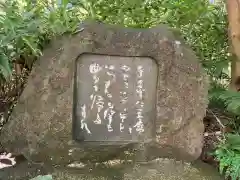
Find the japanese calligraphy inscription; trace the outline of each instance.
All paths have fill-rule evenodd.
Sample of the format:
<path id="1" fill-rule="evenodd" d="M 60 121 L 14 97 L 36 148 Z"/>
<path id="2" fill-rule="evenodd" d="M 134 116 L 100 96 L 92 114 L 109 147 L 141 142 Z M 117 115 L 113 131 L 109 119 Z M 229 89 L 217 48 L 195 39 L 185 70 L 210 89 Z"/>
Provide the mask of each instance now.
<path id="1" fill-rule="evenodd" d="M 74 131 L 78 138 L 74 138 L 86 141 L 94 142 L 94 141 L 123 143 L 128 142 L 137 142 L 147 140 L 154 138 L 154 124 L 155 117 L 154 115 L 155 109 L 157 74 L 157 65 L 151 58 L 143 57 L 124 57 L 88 54 L 82 54 L 77 61 L 75 81 L 75 101 L 76 106 L 74 114 L 75 120 Z"/>

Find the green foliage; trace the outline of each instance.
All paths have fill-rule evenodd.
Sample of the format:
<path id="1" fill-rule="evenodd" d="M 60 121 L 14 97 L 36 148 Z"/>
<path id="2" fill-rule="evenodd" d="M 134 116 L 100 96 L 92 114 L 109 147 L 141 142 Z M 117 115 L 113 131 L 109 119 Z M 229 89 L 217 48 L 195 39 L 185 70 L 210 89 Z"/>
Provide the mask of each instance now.
<path id="1" fill-rule="evenodd" d="M 239 117 L 240 111 L 240 93 L 228 90 L 223 86 L 215 83 L 215 86 L 211 89 L 210 90 L 210 107 L 213 106 L 219 108 L 221 108 L 224 112 L 225 110 L 227 111 L 234 115 L 232 121 L 228 122 L 228 126 L 232 128 L 235 132 L 231 134 L 227 134 L 223 135 L 225 136 L 223 141 L 219 143 L 215 150 L 214 154 L 216 158 L 219 162 L 219 167 L 220 173 L 225 175 L 227 179 L 227 177 L 231 177 L 232 180 L 236 180 L 240 178 L 240 134 L 239 136 L 240 130 L 240 115 Z"/>
<path id="2" fill-rule="evenodd" d="M 212 82 L 212 85 L 210 90 L 209 91 L 209 98 L 210 102 L 209 106 L 211 107 L 224 109 L 225 110 L 231 113 L 235 116 L 236 116 L 237 121 L 240 117 L 240 93 L 238 92 L 227 89 L 227 85 L 222 84 L 214 82 Z M 240 124 L 240 121 L 238 121 L 237 124 Z"/>
<path id="3" fill-rule="evenodd" d="M 203 65 L 212 77 L 219 78 L 222 74 L 223 70 L 228 67 L 227 47 L 228 49 L 226 14 L 223 4 L 215 5 L 211 5 L 205 0 L 196 1 L 194 0 L 131 0 L 133 1 L 125 0 L 81 0 L 83 1 L 71 0 L 73 6 L 69 8 L 70 0 L 63 0 L 60 5 L 57 0 L 42 0 L 34 2 L 30 0 L 9 0 L 2 4 L 2 11 L 0 20 L 2 30 L 0 35 L 1 41 L 1 73 L 6 77 L 11 74 L 11 63 L 23 56 L 24 61 L 33 60 L 27 56 L 31 55 L 36 57 L 41 55 L 41 48 L 45 42 L 55 36 L 60 35 L 66 32 L 73 32 L 77 27 L 80 20 L 88 19 L 95 19 L 112 24 L 120 24 L 131 27 L 140 28 L 145 28 L 154 26 L 160 23 L 164 23 L 180 30 L 187 42 L 196 52 Z"/>
<path id="4" fill-rule="evenodd" d="M 220 173 L 225 175 L 226 178 L 231 177 L 232 180 L 237 180 L 240 176 L 240 135 L 238 134 L 226 134 L 226 136 L 224 140 L 219 144 L 217 149 L 214 153 L 217 159 L 220 163 L 219 165 Z"/>
<path id="5" fill-rule="evenodd" d="M 74 8 L 68 9 L 67 7 L 68 1 L 65 0 L 61 5 L 57 6 L 56 7 L 56 3 L 48 4 L 47 1 L 37 1 L 34 5 L 31 0 L 9 0 L 1 3 L 0 10 L 0 25 L 1 29 L 0 38 L 0 74 L 6 79 L 11 76 L 12 68 L 12 63 L 20 61 L 26 63 L 24 64 L 31 65 L 33 60 L 37 57 L 41 55 L 41 49 L 45 42 L 49 40 L 53 37 L 62 34 L 66 32 L 70 32 L 74 31 L 77 27 L 78 19 L 75 13 Z"/>
<path id="6" fill-rule="evenodd" d="M 210 105 L 216 107 L 217 105 L 218 104 L 220 108 L 223 107 L 229 112 L 230 112 L 235 115 L 239 115 L 240 113 L 240 93 L 235 91 L 227 90 L 222 86 L 218 85 L 220 86 L 215 87 L 209 90 L 210 94 L 209 92 Z"/>
<path id="7" fill-rule="evenodd" d="M 172 0 L 131 0 L 133 1 L 125 0 L 101 0 L 97 1 L 89 0 L 77 4 L 85 9 L 85 12 L 88 12 L 88 17 L 112 24 L 121 24 L 125 26 L 139 28 L 145 28 L 154 26 L 162 23 L 170 25 L 171 27 L 179 29 L 189 45 L 194 49 L 206 70 L 213 77 L 218 78 L 223 75 L 228 67 L 229 59 L 227 55 L 228 47 L 227 18 L 224 4 L 211 5 L 205 0 L 196 1 L 194 0 L 178 0 L 180 1 Z"/>
<path id="8" fill-rule="evenodd" d="M 2 29 L 0 38 L 1 40 L 0 49 L 2 55 L 2 59 L 4 59 L 5 63 L 5 71 L 8 71 L 10 68 L 10 63 L 16 61 L 20 58 L 20 55 L 27 56 L 31 55 L 38 56 L 42 54 L 38 47 L 39 41 L 39 37 L 40 33 L 38 29 L 39 23 L 38 21 L 34 21 L 34 15 L 30 12 L 24 11 L 20 11 L 20 7 L 17 1 L 6 1 L 6 3 L 1 5 L 3 11 L 1 15 L 1 21 L 0 21 Z"/>

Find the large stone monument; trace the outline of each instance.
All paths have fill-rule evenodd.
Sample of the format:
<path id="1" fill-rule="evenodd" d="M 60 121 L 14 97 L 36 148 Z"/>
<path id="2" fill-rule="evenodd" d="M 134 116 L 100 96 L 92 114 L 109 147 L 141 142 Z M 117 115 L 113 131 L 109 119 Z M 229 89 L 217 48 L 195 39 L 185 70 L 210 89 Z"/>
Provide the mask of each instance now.
<path id="1" fill-rule="evenodd" d="M 7 123 L 3 128 L 0 139 L 4 147 L 10 152 L 17 154 L 23 154 L 34 162 L 48 162 L 56 164 L 66 164 L 76 161 L 104 161 L 121 155 L 129 151 L 143 147 L 145 155 L 193 160 L 197 159 L 201 153 L 204 127 L 202 121 L 206 111 L 208 85 L 206 76 L 194 53 L 166 26 L 160 26 L 149 29 L 132 29 L 98 23 L 85 22 L 81 25 L 77 34 L 70 36 L 65 36 L 52 43 L 49 48 L 44 51 L 44 55 L 36 62 L 23 92 Z"/>

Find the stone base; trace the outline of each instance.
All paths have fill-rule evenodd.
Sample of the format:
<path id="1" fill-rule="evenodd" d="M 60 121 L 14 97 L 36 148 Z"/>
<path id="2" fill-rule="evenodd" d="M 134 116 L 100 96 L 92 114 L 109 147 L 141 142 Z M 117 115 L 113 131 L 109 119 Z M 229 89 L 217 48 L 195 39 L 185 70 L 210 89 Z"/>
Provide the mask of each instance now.
<path id="1" fill-rule="evenodd" d="M 166 159 L 158 159 L 148 163 L 131 165 L 131 164 L 114 164 L 106 166 L 99 166 L 96 168 L 90 168 L 86 167 L 78 169 L 64 170 L 64 171 L 57 169 L 53 174 L 54 180 L 137 180 L 197 180 L 219 180 L 223 179 L 212 167 L 207 164 L 200 162 L 193 164 L 186 163 L 178 161 Z"/>
<path id="2" fill-rule="evenodd" d="M 200 162 L 196 162 L 193 164 L 185 163 L 181 161 L 171 160 L 166 158 L 164 159 L 159 159 L 151 161 L 147 163 L 140 163 L 136 164 L 132 162 L 128 161 L 122 162 L 118 160 L 114 160 L 99 164 L 88 164 L 88 165 L 81 163 L 78 164 L 78 168 L 74 167 L 57 167 L 47 166 L 45 163 L 43 166 L 35 164 L 30 164 L 26 162 L 20 164 L 15 167 L 7 168 L 0 171 L 0 180 L 29 180 L 39 175 L 44 175 L 49 174 L 53 175 L 53 180 L 221 180 L 225 179 L 219 175 L 214 168 L 204 163 Z"/>

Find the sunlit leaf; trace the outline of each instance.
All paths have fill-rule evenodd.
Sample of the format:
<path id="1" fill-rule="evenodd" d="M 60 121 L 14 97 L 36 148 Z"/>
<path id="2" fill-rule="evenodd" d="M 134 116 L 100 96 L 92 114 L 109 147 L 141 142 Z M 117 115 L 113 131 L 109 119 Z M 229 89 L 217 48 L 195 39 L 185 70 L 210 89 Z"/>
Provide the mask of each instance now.
<path id="1" fill-rule="evenodd" d="M 12 75 L 11 71 L 10 62 L 9 64 L 9 59 L 4 55 L 0 55 L 0 71 L 4 77 L 6 79 L 7 79 Z"/>

